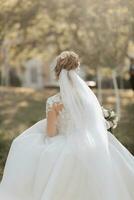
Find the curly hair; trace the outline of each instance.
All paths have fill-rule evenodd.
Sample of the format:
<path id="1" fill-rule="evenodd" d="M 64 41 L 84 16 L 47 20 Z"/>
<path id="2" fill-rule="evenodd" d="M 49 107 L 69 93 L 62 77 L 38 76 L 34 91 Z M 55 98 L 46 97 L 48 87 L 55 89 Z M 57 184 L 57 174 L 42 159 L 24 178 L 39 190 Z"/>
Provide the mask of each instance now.
<path id="1" fill-rule="evenodd" d="M 69 71 L 70 70 L 76 69 L 80 64 L 79 57 L 77 54 L 72 51 L 64 51 L 57 57 L 56 62 L 57 60 L 56 65 L 56 66 L 54 70 L 55 70 L 56 77 L 58 78 L 62 69 L 65 69 Z"/>

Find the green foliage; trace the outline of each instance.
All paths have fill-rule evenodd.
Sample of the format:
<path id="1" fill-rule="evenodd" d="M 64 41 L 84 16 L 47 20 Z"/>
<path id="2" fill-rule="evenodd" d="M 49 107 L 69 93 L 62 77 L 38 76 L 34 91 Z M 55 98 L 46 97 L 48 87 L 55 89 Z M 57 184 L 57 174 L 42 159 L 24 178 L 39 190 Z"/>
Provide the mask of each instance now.
<path id="1" fill-rule="evenodd" d="M 20 66 L 21 62 L 30 57 L 37 56 L 41 56 L 46 60 L 50 60 L 51 57 L 63 50 L 68 49 L 72 49 L 81 55 L 83 62 L 91 67 L 108 66 L 113 68 L 123 63 L 126 52 L 128 41 L 133 38 L 134 30 L 134 5 L 132 0 L 125 1 L 119 0 L 103 1 L 105 0 L 67 0 L 57 0 L 59 1 L 51 0 L 51 2 L 48 0 L 11 0 L 13 1 L 5 0 L 0 2 L 0 40 L 2 45 L 4 40 L 10 39 L 11 43 L 9 51 L 10 53 L 10 61 L 13 65 Z"/>

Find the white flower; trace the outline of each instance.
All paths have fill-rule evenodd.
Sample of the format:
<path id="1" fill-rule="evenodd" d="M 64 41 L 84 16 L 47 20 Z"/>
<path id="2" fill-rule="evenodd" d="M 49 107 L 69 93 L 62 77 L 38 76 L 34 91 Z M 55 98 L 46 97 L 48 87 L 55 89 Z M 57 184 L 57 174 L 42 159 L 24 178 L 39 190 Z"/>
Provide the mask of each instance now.
<path id="1" fill-rule="evenodd" d="M 111 128 L 109 121 L 106 120 L 105 123 L 106 121 L 106 126 L 107 130 Z"/>
<path id="2" fill-rule="evenodd" d="M 116 116 L 115 112 L 112 110 L 110 113 L 110 117 L 112 117 L 112 118 Z"/>
<path id="3" fill-rule="evenodd" d="M 106 108 L 105 110 L 102 106 L 102 110 L 105 118 L 109 117 L 109 112 Z"/>
<path id="4" fill-rule="evenodd" d="M 115 129 L 117 127 L 118 123 L 118 118 L 115 112 L 112 110 L 105 109 L 102 107 L 103 114 L 105 119 L 106 123 L 107 130 L 111 129 Z"/>

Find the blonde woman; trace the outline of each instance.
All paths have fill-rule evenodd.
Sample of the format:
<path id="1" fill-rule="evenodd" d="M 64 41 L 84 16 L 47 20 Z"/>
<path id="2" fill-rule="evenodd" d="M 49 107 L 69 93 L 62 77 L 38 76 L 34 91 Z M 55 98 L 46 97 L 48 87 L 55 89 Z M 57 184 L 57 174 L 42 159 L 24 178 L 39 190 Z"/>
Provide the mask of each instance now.
<path id="1" fill-rule="evenodd" d="M 80 64 L 78 55 L 70 51 L 64 51 L 57 58 L 57 62 L 54 70 L 60 86 L 60 92 L 55 95 L 48 98 L 46 106 L 46 119 L 40 121 L 20 135 L 13 141 L 6 164 L 2 181 L 0 187 L 0 200 L 134 200 L 134 158 L 120 142 L 109 132 L 107 130 L 101 106 L 93 92 L 79 76 L 77 72 Z"/>

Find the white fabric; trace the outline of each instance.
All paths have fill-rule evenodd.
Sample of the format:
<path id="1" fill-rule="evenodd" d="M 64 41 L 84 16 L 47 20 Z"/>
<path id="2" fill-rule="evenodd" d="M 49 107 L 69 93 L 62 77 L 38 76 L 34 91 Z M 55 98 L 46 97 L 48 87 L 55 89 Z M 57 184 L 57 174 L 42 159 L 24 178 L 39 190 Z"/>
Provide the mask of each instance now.
<path id="1" fill-rule="evenodd" d="M 80 78 L 75 71 L 66 72 L 66 70 L 62 70 L 59 81 L 60 85 L 60 94 L 49 98 L 47 102 L 47 110 L 49 110 L 52 104 L 60 102 L 64 104 L 64 108 L 59 114 L 57 127 L 58 131 L 58 135 L 52 138 L 47 137 L 46 128 L 47 120 L 45 119 L 40 121 L 27 130 L 13 141 L 6 164 L 2 181 L 0 187 L 0 200 L 91 200 L 134 200 L 134 192 L 133 188 L 134 184 L 134 158 L 122 144 L 109 132 L 106 129 L 101 108 L 95 96 L 92 92 Z"/>

